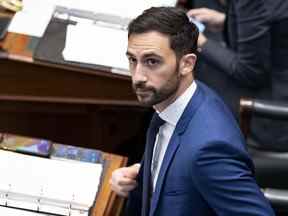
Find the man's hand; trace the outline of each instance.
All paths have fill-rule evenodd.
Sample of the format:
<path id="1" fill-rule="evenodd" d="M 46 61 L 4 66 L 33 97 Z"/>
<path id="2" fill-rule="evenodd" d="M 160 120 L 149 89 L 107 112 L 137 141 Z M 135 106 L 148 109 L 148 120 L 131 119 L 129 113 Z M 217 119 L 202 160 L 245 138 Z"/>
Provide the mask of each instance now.
<path id="1" fill-rule="evenodd" d="M 198 42 L 197 40 L 198 51 L 201 52 L 202 45 L 203 47 L 204 45 L 207 41 L 208 40 L 204 34 L 203 33 L 199 33 Z"/>
<path id="2" fill-rule="evenodd" d="M 123 197 L 127 197 L 130 191 L 134 189 L 137 185 L 137 183 L 135 179 L 139 171 L 140 165 L 141 164 L 135 164 L 133 165 L 128 167 L 124 167 L 117 169 L 113 171 L 112 176 L 109 182 L 111 186 L 111 189 L 118 195 Z"/>
<path id="3" fill-rule="evenodd" d="M 199 8 L 195 9 L 192 9 L 187 12 L 187 15 L 196 19 L 196 20 L 201 22 L 205 24 L 208 29 L 212 31 L 219 31 L 223 30 L 224 24 L 224 23 L 226 16 L 225 14 L 218 11 L 206 8 Z"/>

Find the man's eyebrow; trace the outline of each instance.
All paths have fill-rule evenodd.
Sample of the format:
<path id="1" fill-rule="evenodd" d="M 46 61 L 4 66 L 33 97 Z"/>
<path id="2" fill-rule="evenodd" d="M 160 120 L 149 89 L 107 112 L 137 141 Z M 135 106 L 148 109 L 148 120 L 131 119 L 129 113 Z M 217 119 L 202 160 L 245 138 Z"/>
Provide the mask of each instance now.
<path id="1" fill-rule="evenodd" d="M 162 58 L 163 57 L 158 54 L 154 53 L 147 53 L 143 55 L 143 58 L 147 58 L 152 57 Z"/>
<path id="2" fill-rule="evenodd" d="M 126 56 L 134 56 L 131 52 L 127 51 L 126 52 Z"/>
<path id="3" fill-rule="evenodd" d="M 145 53 L 141 58 L 147 58 L 151 57 L 164 58 L 158 54 L 157 54 L 153 52 L 149 53 Z M 135 55 L 132 53 L 128 51 L 126 52 L 126 56 L 134 57 Z"/>

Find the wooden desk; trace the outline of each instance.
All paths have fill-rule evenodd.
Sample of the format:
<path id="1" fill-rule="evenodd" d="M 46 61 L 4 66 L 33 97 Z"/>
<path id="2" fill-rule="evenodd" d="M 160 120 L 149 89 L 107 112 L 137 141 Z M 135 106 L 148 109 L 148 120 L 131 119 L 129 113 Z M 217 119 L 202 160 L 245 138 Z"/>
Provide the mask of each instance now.
<path id="1" fill-rule="evenodd" d="M 32 57 L 40 38 L 11 33 L 8 33 L 5 39 L 0 44 L 4 51 L 0 52 L 0 131 L 36 137 L 43 137 L 57 142 L 93 148 L 129 156 L 129 150 L 139 160 L 144 144 L 139 140 L 144 140 L 148 112 L 146 108 L 140 106 L 132 90 L 130 77 L 111 73 L 107 68 L 96 70 L 34 61 Z"/>
<path id="2" fill-rule="evenodd" d="M 124 199 L 119 197 L 115 193 L 111 191 L 109 184 L 109 180 L 113 170 L 117 168 L 125 166 L 127 163 L 127 158 L 123 157 L 117 155 L 104 153 L 104 157 L 107 161 L 107 167 L 100 190 L 97 197 L 95 206 L 92 210 L 92 212 L 91 216 L 116 216 L 120 215 L 121 210 L 122 210 Z"/>

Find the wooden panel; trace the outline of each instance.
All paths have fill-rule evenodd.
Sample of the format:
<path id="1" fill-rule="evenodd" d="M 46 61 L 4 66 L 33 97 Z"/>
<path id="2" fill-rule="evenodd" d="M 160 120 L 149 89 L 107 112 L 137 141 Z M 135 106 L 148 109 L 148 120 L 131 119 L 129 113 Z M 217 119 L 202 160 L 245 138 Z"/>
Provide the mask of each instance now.
<path id="1" fill-rule="evenodd" d="M 0 131 L 14 133 L 22 135 L 46 138 L 61 143 L 100 149 L 105 151 L 123 154 L 129 157 L 130 151 L 133 156 L 138 155 L 139 158 L 143 150 L 146 128 L 147 110 L 143 108 L 127 106 L 96 105 L 90 104 L 72 104 L 28 102 L 20 101 L 0 101 Z"/>
<path id="2" fill-rule="evenodd" d="M 104 152 L 104 157 L 108 162 L 103 180 L 103 184 L 102 184 L 97 196 L 96 203 L 93 209 L 92 210 L 91 216 L 119 216 L 122 209 L 124 201 L 124 199 L 119 197 L 113 192 L 112 192 L 109 184 L 109 180 L 111 175 L 113 171 L 114 170 L 127 164 L 127 158 L 116 155 L 110 154 L 105 154 Z"/>
<path id="3" fill-rule="evenodd" d="M 10 99 L 23 100 L 60 102 L 106 104 L 139 105 L 131 87 L 131 83 L 130 79 L 122 79 L 111 76 L 107 76 L 107 72 L 103 72 L 103 76 L 93 74 L 83 73 L 71 70 L 61 68 L 44 66 L 25 62 L 2 59 L 0 61 L 0 84 L 1 88 L 0 93 L 0 99 Z"/>

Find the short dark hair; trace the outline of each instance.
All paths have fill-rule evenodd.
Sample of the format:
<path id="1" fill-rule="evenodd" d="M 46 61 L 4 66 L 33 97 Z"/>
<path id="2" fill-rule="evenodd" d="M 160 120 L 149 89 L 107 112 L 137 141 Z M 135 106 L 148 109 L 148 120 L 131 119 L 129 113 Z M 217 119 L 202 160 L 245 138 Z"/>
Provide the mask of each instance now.
<path id="1" fill-rule="evenodd" d="M 170 43 L 170 47 L 175 53 L 179 60 L 183 55 L 190 53 L 196 53 L 197 49 L 197 42 L 199 33 L 197 28 L 194 24 L 190 22 L 184 10 L 179 8 L 171 7 L 152 7 L 146 10 L 140 15 L 130 22 L 128 29 L 128 38 L 133 34 L 137 34 L 146 33 L 152 31 L 156 31 L 163 34 L 168 36 Z"/>

